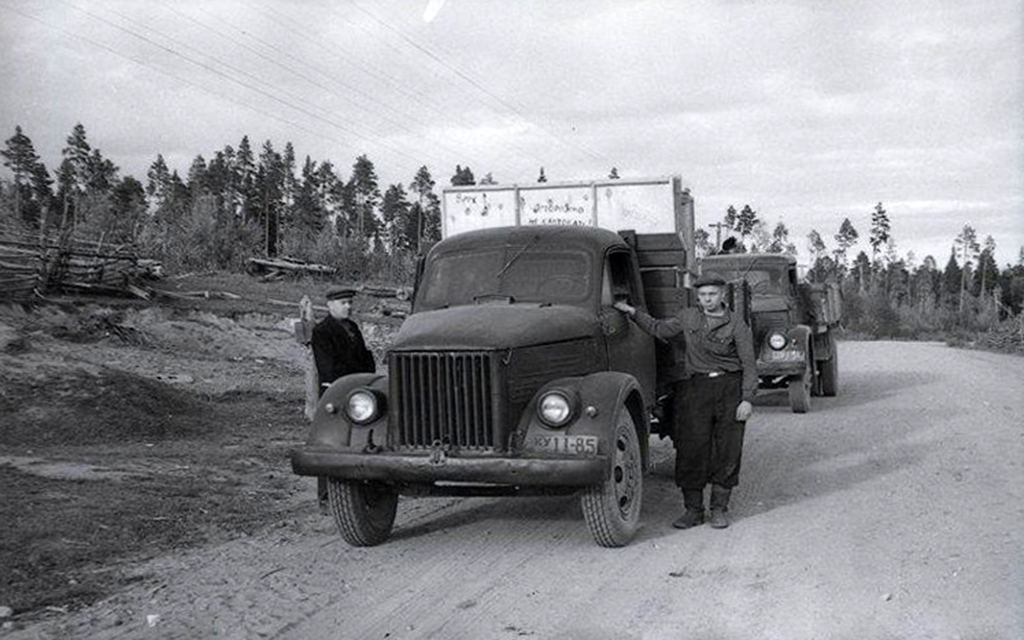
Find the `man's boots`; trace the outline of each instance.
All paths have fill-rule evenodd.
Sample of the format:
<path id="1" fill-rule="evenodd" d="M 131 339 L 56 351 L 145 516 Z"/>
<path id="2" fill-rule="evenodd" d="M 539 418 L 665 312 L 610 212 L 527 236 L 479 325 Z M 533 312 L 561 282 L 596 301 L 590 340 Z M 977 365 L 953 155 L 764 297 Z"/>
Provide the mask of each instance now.
<path id="1" fill-rule="evenodd" d="M 673 527 L 680 529 L 686 529 L 703 524 L 704 522 L 703 490 L 696 490 L 684 489 L 683 494 L 685 511 L 678 519 L 673 522 Z"/>
<path id="2" fill-rule="evenodd" d="M 730 489 L 713 484 L 710 499 L 710 518 L 709 522 L 711 527 L 721 529 L 729 526 L 728 509 L 728 505 L 731 493 Z"/>

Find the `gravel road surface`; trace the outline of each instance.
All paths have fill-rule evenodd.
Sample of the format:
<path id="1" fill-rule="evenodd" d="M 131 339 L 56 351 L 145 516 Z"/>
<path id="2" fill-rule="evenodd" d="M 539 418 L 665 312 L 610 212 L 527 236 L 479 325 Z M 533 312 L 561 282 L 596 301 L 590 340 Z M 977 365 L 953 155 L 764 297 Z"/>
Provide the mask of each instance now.
<path id="1" fill-rule="evenodd" d="M 676 531 L 670 525 L 682 505 L 671 478 L 672 450 L 667 441 L 654 441 L 655 469 L 645 479 L 642 528 L 631 547 L 608 550 L 593 545 L 575 498 L 466 499 L 402 499 L 394 538 L 377 549 L 353 549 L 338 539 L 329 520 L 310 511 L 254 537 L 153 560 L 139 567 L 139 585 L 87 609 L 0 637 L 187 638 L 206 637 L 355 638 L 696 638 L 1007 639 L 1024 637 L 1024 361 L 1018 357 L 953 349 L 936 343 L 854 342 L 840 344 L 841 388 L 838 398 L 816 398 L 811 414 L 792 415 L 785 394 L 764 394 L 748 427 L 742 482 L 734 494 L 733 527 Z"/>

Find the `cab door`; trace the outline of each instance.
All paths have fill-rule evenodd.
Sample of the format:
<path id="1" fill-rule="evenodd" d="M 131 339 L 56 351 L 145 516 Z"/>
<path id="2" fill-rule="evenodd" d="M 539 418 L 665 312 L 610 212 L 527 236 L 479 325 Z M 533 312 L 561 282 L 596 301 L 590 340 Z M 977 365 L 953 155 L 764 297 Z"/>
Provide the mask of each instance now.
<path id="1" fill-rule="evenodd" d="M 646 311 L 646 306 L 638 267 L 633 253 L 629 250 L 616 248 L 609 251 L 605 258 L 600 313 L 603 325 L 609 365 L 609 369 L 632 374 L 639 382 L 645 395 L 645 402 L 651 407 L 655 399 L 656 365 L 654 339 L 643 331 L 623 313 L 613 308 L 614 301 L 622 301 Z"/>

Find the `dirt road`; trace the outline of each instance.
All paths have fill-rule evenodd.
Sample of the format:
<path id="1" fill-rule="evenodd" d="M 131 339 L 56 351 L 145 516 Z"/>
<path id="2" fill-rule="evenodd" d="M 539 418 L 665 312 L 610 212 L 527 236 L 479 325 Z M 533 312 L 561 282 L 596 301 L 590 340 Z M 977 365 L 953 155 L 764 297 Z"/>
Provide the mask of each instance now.
<path id="1" fill-rule="evenodd" d="M 171 637 L 396 638 L 1019 638 L 1024 631 L 1024 363 L 1019 357 L 952 349 L 935 343 L 841 343 L 841 395 L 817 400 L 812 414 L 792 415 L 783 396 L 763 396 L 748 430 L 743 473 L 729 529 L 672 530 L 680 500 L 670 477 L 672 451 L 665 442 L 655 443 L 655 471 L 646 477 L 642 531 L 631 546 L 613 551 L 592 544 L 574 499 L 402 499 L 395 537 L 380 548 L 352 549 L 338 539 L 329 520 L 314 513 L 311 482 L 309 511 L 256 536 L 147 562 L 135 587 L 83 611 L 7 634 L 11 638 L 64 636 L 110 638 Z"/>

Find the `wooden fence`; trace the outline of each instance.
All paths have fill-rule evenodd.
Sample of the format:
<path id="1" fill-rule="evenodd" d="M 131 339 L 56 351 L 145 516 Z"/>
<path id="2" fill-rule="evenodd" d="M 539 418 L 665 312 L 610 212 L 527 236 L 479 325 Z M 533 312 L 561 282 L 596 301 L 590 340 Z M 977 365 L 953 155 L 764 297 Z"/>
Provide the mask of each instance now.
<path id="1" fill-rule="evenodd" d="M 89 290 L 108 293 L 125 292 L 138 273 L 138 258 L 133 246 L 115 246 L 92 240 L 68 235 L 40 237 L 9 226 L 0 226 L 0 300 L 20 300 L 55 291 L 78 290 Z"/>

